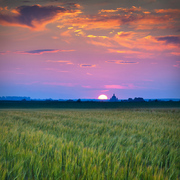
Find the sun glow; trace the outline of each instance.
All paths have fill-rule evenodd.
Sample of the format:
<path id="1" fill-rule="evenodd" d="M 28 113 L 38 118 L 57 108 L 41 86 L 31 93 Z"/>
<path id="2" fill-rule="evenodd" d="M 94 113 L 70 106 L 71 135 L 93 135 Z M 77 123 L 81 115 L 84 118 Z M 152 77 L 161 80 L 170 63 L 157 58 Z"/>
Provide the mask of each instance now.
<path id="1" fill-rule="evenodd" d="M 105 100 L 109 98 L 105 95 L 103 94 L 99 96 L 98 95 L 98 99 L 103 100 Z"/>

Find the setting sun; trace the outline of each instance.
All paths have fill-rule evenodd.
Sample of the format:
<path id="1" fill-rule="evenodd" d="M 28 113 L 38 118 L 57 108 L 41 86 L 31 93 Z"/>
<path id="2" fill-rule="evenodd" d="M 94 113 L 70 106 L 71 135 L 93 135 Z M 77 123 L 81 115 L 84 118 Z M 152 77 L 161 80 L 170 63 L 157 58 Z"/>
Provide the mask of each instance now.
<path id="1" fill-rule="evenodd" d="M 105 100 L 109 98 L 105 95 L 103 94 L 99 96 L 98 95 L 98 99 L 103 100 Z"/>

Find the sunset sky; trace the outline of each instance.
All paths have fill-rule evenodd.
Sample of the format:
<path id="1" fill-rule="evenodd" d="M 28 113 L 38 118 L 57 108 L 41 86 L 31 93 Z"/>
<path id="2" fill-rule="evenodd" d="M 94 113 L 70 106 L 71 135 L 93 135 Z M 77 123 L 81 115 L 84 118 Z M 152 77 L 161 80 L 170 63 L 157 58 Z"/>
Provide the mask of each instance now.
<path id="1" fill-rule="evenodd" d="M 65 99 L 90 98 L 95 99 L 101 94 L 105 94 L 110 98 L 114 92 L 119 99 L 142 97 L 146 99 L 152 98 L 180 98 L 180 4 L 179 0 L 76 0 L 72 1 L 62 0 L 0 0 L 0 96 L 28 96 L 32 98 L 42 98 Z"/>

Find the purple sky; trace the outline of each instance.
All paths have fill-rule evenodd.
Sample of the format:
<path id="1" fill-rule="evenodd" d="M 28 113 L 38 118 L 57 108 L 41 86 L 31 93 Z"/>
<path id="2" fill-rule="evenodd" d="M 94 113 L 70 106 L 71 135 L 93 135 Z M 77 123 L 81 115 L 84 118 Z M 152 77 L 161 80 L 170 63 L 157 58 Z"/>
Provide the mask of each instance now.
<path id="1" fill-rule="evenodd" d="M 147 98 L 180 98 L 180 5 L 179 0 L 140 0 L 136 1 L 132 0 L 113 0 L 109 1 L 105 0 L 76 0 L 72 1 L 62 0 L 36 0 L 26 1 L 16 0 L 12 1 L 8 0 L 0 0 L 0 96 L 29 96 L 32 98 L 50 98 L 59 99 L 96 98 L 101 94 L 105 94 L 110 98 L 114 92 L 119 99 L 139 97 Z"/>

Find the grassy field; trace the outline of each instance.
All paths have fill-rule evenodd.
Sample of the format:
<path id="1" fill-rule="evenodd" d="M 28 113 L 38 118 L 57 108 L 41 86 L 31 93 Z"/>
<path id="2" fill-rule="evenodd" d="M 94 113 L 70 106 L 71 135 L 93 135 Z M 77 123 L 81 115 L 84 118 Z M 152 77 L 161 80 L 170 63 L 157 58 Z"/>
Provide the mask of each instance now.
<path id="1" fill-rule="evenodd" d="M 142 180 L 168 180 L 170 179 L 175 180 L 180 178 L 180 109 L 135 109 L 93 110 L 70 110 L 52 110 L 48 109 L 44 110 L 36 110 L 29 109 L 27 110 L 0 110 L 0 174 L 1 180 L 41 179 L 64 179 L 71 180 L 75 179 L 114 180 L 112 179 L 123 180 L 133 179 Z"/>

